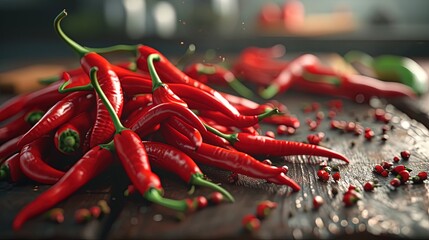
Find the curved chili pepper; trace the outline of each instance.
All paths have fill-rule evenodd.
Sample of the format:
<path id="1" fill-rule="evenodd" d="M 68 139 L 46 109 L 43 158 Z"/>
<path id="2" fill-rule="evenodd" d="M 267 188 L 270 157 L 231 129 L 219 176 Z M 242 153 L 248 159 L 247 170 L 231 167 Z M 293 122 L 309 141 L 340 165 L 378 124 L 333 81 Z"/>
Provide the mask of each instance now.
<path id="1" fill-rule="evenodd" d="M 50 137 L 41 137 L 30 143 L 24 146 L 21 150 L 19 155 L 20 159 L 19 161 L 21 170 L 25 176 L 34 181 L 44 184 L 55 184 L 65 173 L 52 167 L 45 162 L 44 161 L 42 155 L 46 155 L 44 153 L 49 146 Z"/>
<path id="2" fill-rule="evenodd" d="M 16 96 L 3 103 L 0 107 L 0 122 L 5 120 L 17 114 L 21 111 L 30 109 L 36 107 L 47 106 L 51 106 L 56 102 L 64 97 L 65 95 L 58 92 L 58 88 L 63 82 L 59 82 L 50 85 L 39 90 L 29 93 Z"/>
<path id="3" fill-rule="evenodd" d="M 87 110 L 93 103 L 94 96 L 92 93 L 80 92 L 75 92 L 68 95 L 51 107 L 46 113 L 30 130 L 25 133 L 17 145 L 23 146 L 48 133 L 54 129 L 60 126 L 66 122 L 74 116 L 82 112 Z"/>
<path id="4" fill-rule="evenodd" d="M 44 113 L 45 112 L 39 109 L 32 109 L 30 110 L 25 112 L 16 117 L 17 118 L 13 120 L 4 126 L 3 125 L 0 129 L 0 144 L 3 144 L 8 141 L 20 135 L 21 135 L 27 131 L 35 124 L 40 120 Z"/>
<path id="5" fill-rule="evenodd" d="M 106 95 L 109 101 L 113 106 L 116 114 L 120 116 L 122 112 L 124 99 L 118 76 L 114 71 L 111 64 L 106 59 L 94 52 L 91 52 L 69 38 L 62 30 L 60 25 L 61 21 L 67 14 L 65 10 L 64 10 L 55 18 L 54 25 L 60 37 L 76 52 L 80 55 L 82 68 L 89 74 L 91 69 L 94 67 L 98 68 L 97 74 L 97 78 L 103 91 Z M 90 138 L 90 147 L 93 147 L 99 144 L 103 143 L 111 138 L 114 132 L 114 126 L 107 110 L 97 94 L 97 114 Z"/>
<path id="6" fill-rule="evenodd" d="M 195 151 L 192 150 L 189 140 L 174 129 L 166 127 L 167 128 L 160 128 L 167 142 L 178 147 L 192 158 L 201 163 L 246 175 L 250 177 L 265 179 L 277 184 L 284 184 L 290 186 L 295 191 L 299 191 L 300 189 L 299 185 L 285 175 L 285 171 L 284 169 L 268 165 L 258 161 L 249 155 L 238 151 L 233 151 L 223 148 L 204 143 Z M 169 137 L 172 134 L 174 138 Z"/>
<path id="7" fill-rule="evenodd" d="M 132 97 L 132 99 L 131 99 L 125 103 L 123 110 L 122 117 L 128 118 L 126 117 L 130 115 L 130 114 L 140 108 L 144 108 L 144 107 L 148 106 L 148 104 L 152 103 L 153 99 L 151 94 L 140 94 Z"/>
<path id="8" fill-rule="evenodd" d="M 299 119 L 293 116 L 287 115 L 288 114 L 284 114 L 282 115 L 276 115 L 266 118 L 265 118 L 262 120 L 264 123 L 268 123 L 278 125 L 285 125 L 289 127 L 298 128 L 300 127 L 300 123 Z"/>
<path id="9" fill-rule="evenodd" d="M 85 136 L 87 132 L 90 128 L 93 123 L 92 115 L 90 111 L 86 112 L 83 112 L 73 118 L 68 122 L 60 126 L 56 131 L 54 137 L 54 142 L 56 149 L 65 154 L 73 154 L 78 152 L 82 149 L 82 145 L 84 141 Z"/>
<path id="10" fill-rule="evenodd" d="M 221 125 L 231 126 L 235 126 L 241 128 L 249 127 L 259 123 L 263 119 L 279 113 L 278 109 L 273 109 L 267 112 L 266 112 L 259 115 L 240 115 L 240 118 L 236 119 L 229 118 L 229 117 L 219 112 L 204 110 L 200 110 L 198 111 L 198 115 L 205 116 L 203 117 L 211 118 Z"/>
<path id="11" fill-rule="evenodd" d="M 221 187 L 215 184 L 204 179 L 204 175 L 200 169 L 192 159 L 187 155 L 181 151 L 171 146 L 162 143 L 156 142 L 145 141 L 143 142 L 151 164 L 152 165 L 156 166 L 168 171 L 176 173 L 179 177 L 187 183 L 192 185 L 196 185 L 208 187 L 222 193 L 229 201 L 234 202 L 233 196 L 227 191 Z"/>
<path id="12" fill-rule="evenodd" d="M 334 151 L 317 145 L 281 140 L 274 139 L 270 137 L 259 135 L 254 135 L 245 133 L 225 134 L 222 133 L 209 126 L 205 126 L 208 130 L 228 140 L 237 150 L 245 152 L 252 155 L 263 155 L 278 156 L 301 155 L 321 156 L 330 158 L 334 158 L 339 159 L 349 164 L 349 160 L 341 154 Z"/>
<path id="13" fill-rule="evenodd" d="M 200 132 L 195 128 L 194 127 L 189 125 L 182 120 L 178 118 L 173 116 L 168 119 L 169 120 L 164 123 L 169 125 L 177 130 L 187 137 L 193 144 L 195 147 L 195 149 L 201 146 L 202 140 L 202 136 Z"/>
<path id="14" fill-rule="evenodd" d="M 110 151 L 99 146 L 96 146 L 87 152 L 67 171 L 63 177 L 47 190 L 40 194 L 37 198 L 27 205 L 18 213 L 13 222 L 13 230 L 19 230 L 26 221 L 48 210 L 65 199 L 98 175 L 114 162 L 113 154 Z"/>
<path id="15" fill-rule="evenodd" d="M 18 135 L 20 136 L 15 137 L 0 145 L 0 163 L 2 163 L 4 159 L 8 158 L 9 157 L 13 154 L 19 152 L 20 149 L 17 144 L 20 139 L 22 136 L 23 135 Z"/>
<path id="16" fill-rule="evenodd" d="M 183 72 L 192 78 L 204 83 L 207 84 L 211 83 L 216 84 L 227 84 L 234 90 L 242 96 L 249 98 L 253 98 L 253 92 L 244 85 L 236 78 L 232 72 L 225 68 L 217 64 L 197 63 L 187 66 Z"/>
<path id="17" fill-rule="evenodd" d="M 145 129 L 150 128 L 156 125 L 162 121 L 167 119 L 170 117 L 175 116 L 188 123 L 197 129 L 201 132 L 206 131 L 203 124 L 200 120 L 197 122 L 193 120 L 195 115 L 189 108 L 185 108 L 180 105 L 171 102 L 169 103 L 163 103 L 156 105 L 151 105 L 140 111 L 135 115 L 129 117 L 124 123 L 124 125 L 134 131 L 141 131 Z"/>
<path id="18" fill-rule="evenodd" d="M 18 182 L 24 178 L 24 176 L 21 170 L 20 165 L 19 159 L 20 159 L 19 153 L 16 153 L 11 156 L 1 165 L 0 170 L 0 180 L 8 179 L 12 182 Z"/>
<path id="19" fill-rule="evenodd" d="M 110 148 L 114 145 L 116 154 L 117 154 L 128 176 L 133 184 L 145 198 L 160 205 L 180 211 L 194 210 L 197 205 L 193 202 L 189 203 L 189 201 L 183 200 L 182 201 L 163 198 L 162 195 L 163 191 L 159 177 L 151 170 L 149 162 L 145 148 L 139 136 L 133 131 L 123 126 L 111 103 L 109 101 L 98 82 L 97 77 L 97 68 L 95 67 L 91 69 L 90 74 L 91 83 L 99 96 L 101 101 L 105 105 L 114 125 L 115 131 L 116 129 L 112 142 L 106 145 Z"/>

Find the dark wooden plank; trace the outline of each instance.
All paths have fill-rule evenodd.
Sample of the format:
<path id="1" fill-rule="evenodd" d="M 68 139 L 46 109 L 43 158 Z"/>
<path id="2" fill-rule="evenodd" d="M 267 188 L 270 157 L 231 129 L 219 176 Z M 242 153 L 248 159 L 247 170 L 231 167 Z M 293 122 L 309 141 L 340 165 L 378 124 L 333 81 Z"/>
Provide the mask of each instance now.
<path id="1" fill-rule="evenodd" d="M 275 185 L 241 176 L 239 182 L 232 184 L 227 182 L 227 172 L 204 167 L 206 174 L 216 182 L 220 183 L 236 197 L 236 202 L 212 207 L 187 215 L 178 223 L 174 213 L 157 206 L 149 205 L 140 199 L 127 201 L 118 219 L 113 225 L 108 237 L 112 239 L 133 238 L 246 238 L 311 238 L 370 238 L 390 237 L 423 238 L 429 234 L 428 201 L 428 184 L 403 186 L 394 191 L 390 190 L 388 183 L 392 177 L 382 178 L 371 172 L 374 165 L 383 161 L 389 161 L 402 150 L 411 150 L 412 156 L 408 162 L 401 162 L 412 168 L 414 173 L 428 170 L 427 160 L 429 153 L 429 134 L 427 129 L 419 123 L 410 119 L 391 105 L 379 105 L 394 115 L 392 122 L 394 129 L 387 134 L 391 137 L 386 143 L 380 141 L 381 128 L 384 124 L 373 120 L 371 112 L 374 108 L 367 105 L 344 101 L 344 111 L 337 116 L 338 120 L 354 121 L 358 120 L 363 126 L 372 128 L 378 135 L 371 141 L 366 141 L 363 137 L 330 129 L 328 120 L 324 120 L 318 131 L 323 131 L 329 139 L 324 145 L 347 155 L 351 160 L 349 166 L 333 160 L 340 165 L 340 171 L 342 178 L 338 183 L 331 181 L 325 184 L 317 179 L 316 174 L 320 162 L 327 159 L 311 157 L 297 156 L 274 160 L 275 165 L 289 165 L 289 175 L 302 185 L 302 191 L 293 194 L 288 187 Z M 304 115 L 300 108 L 303 104 L 315 101 L 322 103 L 323 111 L 326 112 L 326 103 L 330 98 L 305 95 L 288 94 L 279 100 L 287 104 L 291 112 L 296 114 L 303 124 L 295 135 L 281 138 L 305 142 L 307 134 L 311 133 L 305 123 L 305 118 L 314 118 L 314 113 Z M 269 198 L 280 205 L 267 219 L 263 220 L 261 229 L 251 234 L 244 232 L 240 221 L 245 214 L 254 213 L 258 202 Z M 350 183 L 362 189 L 364 182 L 374 179 L 379 180 L 381 187 L 370 193 L 363 192 L 363 198 L 356 206 L 348 208 L 343 206 L 342 197 Z M 182 198 L 186 196 L 186 189 L 178 183 L 170 182 L 168 178 L 163 178 L 166 188 L 166 196 Z M 312 208 L 312 198 L 318 194 L 327 202 L 316 212 Z M 276 130 L 273 126 L 263 125 L 264 130 Z M 195 194 L 207 194 L 206 190 L 198 189 Z M 336 196 L 332 193 L 334 187 L 340 192 Z"/>

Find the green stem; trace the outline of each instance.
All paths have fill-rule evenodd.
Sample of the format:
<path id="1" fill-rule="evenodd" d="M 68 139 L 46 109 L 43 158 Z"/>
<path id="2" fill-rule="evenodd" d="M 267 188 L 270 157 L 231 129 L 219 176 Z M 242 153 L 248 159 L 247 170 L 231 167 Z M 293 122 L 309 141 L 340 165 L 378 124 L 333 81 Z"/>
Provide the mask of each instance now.
<path id="1" fill-rule="evenodd" d="M 273 109 L 271 110 L 258 115 L 258 120 L 260 121 L 264 119 L 265 118 L 269 117 L 273 115 L 279 114 L 280 112 L 278 108 Z"/>
<path id="2" fill-rule="evenodd" d="M 235 91 L 242 96 L 246 98 L 252 98 L 254 97 L 254 93 L 242 83 L 242 82 L 235 78 L 234 80 L 228 82 L 228 85 Z"/>
<path id="3" fill-rule="evenodd" d="M 152 92 L 156 91 L 155 90 L 163 85 L 163 83 L 159 77 L 154 65 L 154 61 L 159 61 L 160 59 L 160 55 L 158 54 L 150 54 L 147 59 L 148 67 L 149 71 L 152 81 Z"/>
<path id="4" fill-rule="evenodd" d="M 97 75 L 98 68 L 93 66 L 90 70 L 90 75 L 91 83 L 93 86 L 98 95 L 105 106 L 110 115 L 116 130 L 116 133 L 119 133 L 126 129 L 122 124 L 112 105 L 111 104 L 103 91 L 100 86 L 97 79 Z"/>
<path id="5" fill-rule="evenodd" d="M 201 174 L 194 174 L 191 179 L 190 182 L 190 184 L 207 187 L 215 190 L 223 194 L 230 202 L 234 202 L 234 197 L 227 191 L 223 188 L 218 185 L 204 179 L 203 178 Z"/>
<path id="6" fill-rule="evenodd" d="M 180 57 L 176 64 L 176 67 L 180 69 L 181 68 L 183 68 L 188 58 L 195 53 L 196 48 L 194 44 L 189 44 L 187 49 L 183 56 Z"/>
<path id="7" fill-rule="evenodd" d="M 39 81 L 38 82 L 43 85 L 47 85 L 51 84 L 60 80 L 61 78 L 57 76 L 51 76 L 53 77 L 48 77 L 39 79 Z"/>
<path id="8" fill-rule="evenodd" d="M 150 188 L 144 195 L 145 198 L 150 201 L 165 207 L 179 211 L 184 212 L 188 211 L 188 204 L 183 200 L 175 200 L 162 197 L 162 196 L 158 189 Z"/>
<path id="9" fill-rule="evenodd" d="M 45 112 L 43 111 L 33 111 L 28 114 L 27 115 L 25 119 L 28 124 L 33 125 L 35 124 L 44 116 Z"/>
<path id="10" fill-rule="evenodd" d="M 92 52 L 95 52 L 100 54 L 116 52 L 123 51 L 129 52 L 133 52 L 137 53 L 137 50 L 140 45 L 132 45 L 118 44 L 120 45 L 115 45 L 107 47 L 101 48 L 97 48 L 87 47 L 85 46 L 86 49 Z"/>
<path id="11" fill-rule="evenodd" d="M 269 99 L 273 97 L 278 93 L 279 89 L 280 88 L 276 85 L 271 85 L 269 86 L 262 91 L 260 92 L 260 96 L 265 99 Z"/>
<path id="12" fill-rule="evenodd" d="M 60 25 L 62 19 L 67 16 L 67 13 L 65 9 L 55 18 L 54 23 L 54 27 L 60 36 L 65 42 L 69 44 L 70 47 L 82 57 L 86 55 L 86 54 L 90 52 L 85 48 L 80 45 L 68 37 L 63 31 Z"/>
<path id="13" fill-rule="evenodd" d="M 2 165 L 0 168 L 0 180 L 7 179 L 9 177 L 9 173 L 10 171 L 8 167 L 6 166 L 8 165 Z"/>
<path id="14" fill-rule="evenodd" d="M 86 85 L 73 87 L 71 88 L 66 88 L 71 82 L 69 81 L 67 81 L 65 82 L 59 86 L 58 91 L 61 93 L 65 93 L 79 91 L 88 91 L 93 89 L 93 87 L 91 83 L 90 83 Z"/>
<path id="15" fill-rule="evenodd" d="M 239 141 L 237 137 L 237 134 L 227 134 L 223 133 L 216 129 L 205 123 L 204 124 L 208 131 L 209 131 L 215 134 L 220 137 L 224 138 L 225 139 L 233 145 L 235 142 Z"/>
<path id="16" fill-rule="evenodd" d="M 80 138 L 78 133 L 74 130 L 68 129 L 60 134 L 59 139 L 59 150 L 65 153 L 72 153 L 76 151 L 80 146 Z"/>

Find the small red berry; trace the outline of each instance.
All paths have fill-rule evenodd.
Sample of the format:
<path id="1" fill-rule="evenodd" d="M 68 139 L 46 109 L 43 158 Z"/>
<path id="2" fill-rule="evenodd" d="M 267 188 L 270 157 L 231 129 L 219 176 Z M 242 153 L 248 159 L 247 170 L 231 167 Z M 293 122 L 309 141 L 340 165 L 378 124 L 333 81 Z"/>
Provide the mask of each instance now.
<path id="1" fill-rule="evenodd" d="M 366 131 L 364 136 L 369 142 L 369 140 L 373 140 L 372 139 L 375 135 L 375 133 L 371 130 L 367 132 Z"/>
<path id="2" fill-rule="evenodd" d="M 209 198 L 209 202 L 214 205 L 220 204 L 224 199 L 224 196 L 219 192 L 214 192 L 210 194 L 208 200 Z"/>
<path id="3" fill-rule="evenodd" d="M 101 208 L 98 206 L 91 206 L 93 207 L 89 208 L 89 210 L 91 214 L 92 217 L 97 219 L 98 218 L 100 217 L 101 213 Z"/>
<path id="4" fill-rule="evenodd" d="M 381 173 L 381 176 L 384 177 L 388 177 L 389 173 L 387 170 L 383 170 Z"/>
<path id="5" fill-rule="evenodd" d="M 346 192 L 343 196 L 343 202 L 347 207 L 352 206 L 360 199 L 359 197 L 354 190 Z"/>
<path id="6" fill-rule="evenodd" d="M 91 214 L 89 210 L 85 208 L 81 208 L 81 209 L 76 210 L 74 217 L 76 222 L 79 223 L 83 223 L 91 219 Z"/>
<path id="7" fill-rule="evenodd" d="M 391 171 L 393 174 L 397 174 L 403 170 L 408 170 L 410 173 L 411 169 L 408 168 L 403 165 L 398 165 L 391 170 Z"/>
<path id="8" fill-rule="evenodd" d="M 401 183 L 400 179 L 396 178 L 395 178 L 390 181 L 390 185 L 394 187 L 397 187 L 401 185 Z"/>
<path id="9" fill-rule="evenodd" d="M 280 125 L 278 125 L 277 128 L 277 132 L 280 136 L 281 135 L 287 134 L 288 127 L 286 125 L 282 124 Z"/>
<path id="10" fill-rule="evenodd" d="M 349 185 L 348 190 L 347 192 L 357 190 L 356 186 L 352 185 Z"/>
<path id="11" fill-rule="evenodd" d="M 308 123 L 309 127 L 309 130 L 313 131 L 316 130 L 319 125 L 316 121 L 310 121 L 312 122 Z"/>
<path id="12" fill-rule="evenodd" d="M 61 208 L 54 208 L 50 210 L 49 210 L 46 215 L 48 220 L 56 223 L 60 223 L 64 222 L 64 210 Z"/>
<path id="13" fill-rule="evenodd" d="M 315 145 L 319 145 L 319 144 L 321 140 L 319 136 L 314 134 L 309 134 L 307 137 L 308 142 L 311 144 Z"/>
<path id="14" fill-rule="evenodd" d="M 206 197 L 202 196 L 198 196 L 197 198 L 196 196 L 197 208 L 200 209 L 204 208 L 208 206 L 208 201 Z"/>
<path id="15" fill-rule="evenodd" d="M 393 164 L 386 161 L 383 161 L 381 164 L 383 168 L 388 170 L 389 169 L 393 166 Z"/>
<path id="16" fill-rule="evenodd" d="M 265 218 L 266 217 L 271 213 L 272 209 L 274 209 L 277 207 L 277 203 L 267 200 L 265 200 L 261 202 L 257 205 L 256 212 L 256 216 L 261 219 Z"/>
<path id="17" fill-rule="evenodd" d="M 428 173 L 424 171 L 420 172 L 416 175 L 421 179 L 424 180 L 426 180 L 428 176 Z"/>
<path id="18" fill-rule="evenodd" d="M 394 156 L 393 159 L 394 162 L 399 162 L 400 158 L 398 156 Z"/>
<path id="19" fill-rule="evenodd" d="M 380 174 L 382 174 L 380 173 L 384 171 L 384 170 L 383 166 L 382 166 L 379 164 L 378 164 L 374 166 L 374 171 Z"/>
<path id="20" fill-rule="evenodd" d="M 356 128 L 356 123 L 354 122 L 348 122 L 346 126 L 346 129 L 344 129 L 348 132 L 351 132 L 355 130 Z"/>
<path id="21" fill-rule="evenodd" d="M 369 181 L 365 183 L 363 187 L 364 187 L 364 191 L 373 191 L 375 186 L 374 187 L 374 182 L 370 181 Z"/>
<path id="22" fill-rule="evenodd" d="M 246 230 L 251 232 L 259 230 L 261 223 L 259 219 L 255 216 L 252 214 L 246 214 L 242 219 L 242 225 Z"/>
<path id="23" fill-rule="evenodd" d="M 340 173 L 339 172 L 335 172 L 332 176 L 334 180 L 335 181 L 339 181 L 340 177 Z"/>
<path id="24" fill-rule="evenodd" d="M 320 180 L 325 181 L 325 182 L 329 180 L 329 176 L 330 176 L 328 172 L 322 169 L 320 170 L 318 170 L 317 175 L 318 176 Z"/>
<path id="25" fill-rule="evenodd" d="M 288 127 L 287 129 L 287 133 L 288 135 L 292 135 L 295 134 L 296 130 L 294 127 Z"/>
<path id="26" fill-rule="evenodd" d="M 403 160 L 408 160 L 410 158 L 411 154 L 409 151 L 405 150 L 403 151 L 401 151 L 400 154 Z"/>
<path id="27" fill-rule="evenodd" d="M 320 208 L 320 206 L 324 204 L 324 199 L 320 196 L 318 195 L 314 197 L 313 200 L 313 205 L 314 209 L 316 209 Z"/>
<path id="28" fill-rule="evenodd" d="M 410 175 L 409 171 L 405 170 L 401 170 L 403 171 L 400 171 L 396 177 L 396 178 L 400 179 L 402 183 L 403 183 L 409 180 Z"/>

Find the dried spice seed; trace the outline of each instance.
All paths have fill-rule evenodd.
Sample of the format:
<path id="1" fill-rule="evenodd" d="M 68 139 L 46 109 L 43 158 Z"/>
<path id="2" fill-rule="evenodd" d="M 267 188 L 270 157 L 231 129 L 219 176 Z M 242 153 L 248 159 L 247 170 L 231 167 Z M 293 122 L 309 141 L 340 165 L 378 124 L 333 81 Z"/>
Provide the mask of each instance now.
<path id="1" fill-rule="evenodd" d="M 246 214 L 242 219 L 242 225 L 247 231 L 252 232 L 256 231 L 260 229 L 261 222 L 260 221 L 257 217 L 252 214 Z"/>
<path id="2" fill-rule="evenodd" d="M 400 186 L 401 184 L 401 180 L 397 178 L 395 178 L 391 180 L 390 183 L 391 186 L 395 187 L 395 188 Z"/>
<path id="3" fill-rule="evenodd" d="M 211 204 L 216 205 L 220 204 L 224 199 L 223 195 L 219 192 L 214 192 L 210 194 L 208 199 Z"/>
<path id="4" fill-rule="evenodd" d="M 334 180 L 335 181 L 339 181 L 340 177 L 341 177 L 339 172 L 337 172 L 332 175 L 332 176 Z"/>
<path id="5" fill-rule="evenodd" d="M 372 139 L 375 135 L 375 134 L 372 130 L 365 132 L 364 136 L 366 140 L 367 139 L 368 141 L 372 140 Z"/>
<path id="6" fill-rule="evenodd" d="M 270 213 L 271 215 L 272 210 L 276 208 L 277 207 L 277 203 L 273 202 L 269 200 L 265 200 L 259 203 L 258 204 L 256 208 L 256 216 L 260 219 L 266 218 Z"/>
<path id="7" fill-rule="evenodd" d="M 403 150 L 405 151 L 401 151 L 400 154 L 403 160 L 409 160 L 409 159 L 411 155 L 411 153 L 407 150 Z"/>
<path id="8" fill-rule="evenodd" d="M 315 145 L 319 145 L 319 144 L 321 140 L 321 139 L 318 135 L 314 134 L 309 134 L 307 137 L 308 143 Z"/>
<path id="9" fill-rule="evenodd" d="M 206 197 L 202 196 L 198 196 L 197 198 L 196 196 L 197 208 L 200 209 L 204 208 L 208 206 L 208 201 Z"/>
<path id="10" fill-rule="evenodd" d="M 405 170 L 401 170 L 403 171 L 400 171 L 396 177 L 397 178 L 402 182 L 400 183 L 404 183 L 408 181 L 410 176 L 410 175 L 409 171 Z"/>
<path id="11" fill-rule="evenodd" d="M 401 159 L 397 156 L 394 156 L 393 159 L 394 162 L 399 162 L 400 160 Z"/>
<path id="12" fill-rule="evenodd" d="M 389 173 L 389 171 L 385 170 L 384 169 L 381 173 L 381 176 L 384 177 L 388 177 Z"/>
<path id="13" fill-rule="evenodd" d="M 321 181 L 327 182 L 328 181 L 330 176 L 328 172 L 322 169 L 323 170 L 318 170 L 317 175 Z"/>

